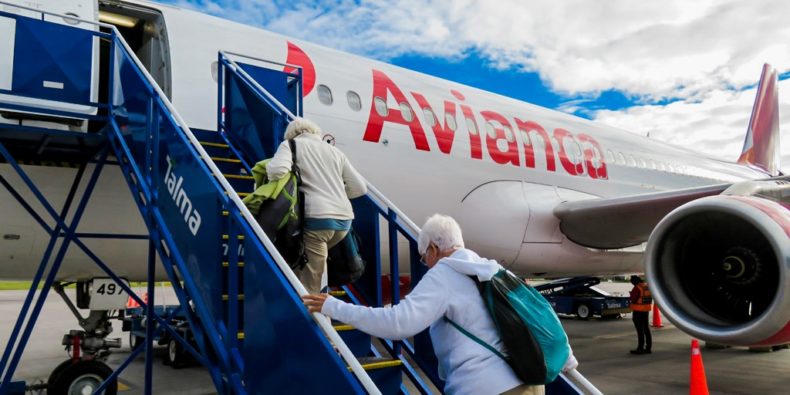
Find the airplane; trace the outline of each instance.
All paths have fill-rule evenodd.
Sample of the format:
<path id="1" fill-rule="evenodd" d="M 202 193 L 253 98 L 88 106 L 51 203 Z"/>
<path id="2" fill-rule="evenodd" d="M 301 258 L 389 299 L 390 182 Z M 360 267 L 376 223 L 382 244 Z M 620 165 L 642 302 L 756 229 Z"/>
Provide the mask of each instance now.
<path id="1" fill-rule="evenodd" d="M 436 212 L 454 216 L 462 226 L 467 246 L 524 276 L 561 277 L 576 275 L 603 275 L 645 272 L 662 310 L 676 326 L 692 335 L 712 342 L 739 345 L 790 343 L 790 241 L 790 186 L 779 168 L 779 131 L 776 71 L 768 65 L 764 67 L 742 154 L 735 163 L 724 161 L 601 124 L 467 86 L 178 7 L 137 0 L 35 0 L 23 4 L 116 25 L 191 128 L 216 130 L 217 54 L 220 50 L 302 67 L 304 115 L 322 126 L 325 140 L 341 149 L 362 174 L 410 217 L 418 221 Z M 84 234 L 110 233 L 129 237 L 122 239 L 86 238 L 86 244 L 120 276 L 132 281 L 146 280 L 147 232 L 119 170 L 110 169 L 100 177 L 98 190 L 78 230 Z M 31 279 L 48 238 L 5 191 L 0 191 L 0 279 Z M 75 169 L 40 165 L 24 166 L 48 196 L 63 204 Z M 78 251 L 70 251 L 57 277 L 60 282 L 84 281 L 106 276 Z M 43 121 L 2 112 L 0 122 L 39 123 Z M 13 36 L 0 39 L 0 51 L 13 49 Z M 7 164 L 1 164 L 0 173 L 18 188 Z M 68 130 L 84 130 L 85 125 L 63 124 Z M 101 59 L 94 47 L 94 71 Z M 6 12 L 17 12 L 10 6 L 0 6 Z M 156 278 L 167 280 L 162 270 Z"/>

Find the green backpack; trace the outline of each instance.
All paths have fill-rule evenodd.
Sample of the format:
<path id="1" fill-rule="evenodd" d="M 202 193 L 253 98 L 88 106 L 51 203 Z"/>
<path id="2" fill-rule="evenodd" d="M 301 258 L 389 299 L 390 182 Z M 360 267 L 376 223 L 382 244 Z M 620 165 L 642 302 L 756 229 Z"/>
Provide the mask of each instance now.
<path id="1" fill-rule="evenodd" d="M 301 180 L 298 167 L 294 159 L 293 170 L 281 179 L 274 181 L 269 181 L 267 177 L 266 166 L 271 159 L 267 159 L 257 163 L 252 169 L 252 174 L 255 181 L 255 190 L 242 200 L 245 205 L 256 218 L 258 223 L 292 269 L 301 269 L 306 263 L 303 239 L 304 197 L 303 193 L 299 191 Z M 296 158 L 294 141 L 290 140 L 293 159 Z"/>

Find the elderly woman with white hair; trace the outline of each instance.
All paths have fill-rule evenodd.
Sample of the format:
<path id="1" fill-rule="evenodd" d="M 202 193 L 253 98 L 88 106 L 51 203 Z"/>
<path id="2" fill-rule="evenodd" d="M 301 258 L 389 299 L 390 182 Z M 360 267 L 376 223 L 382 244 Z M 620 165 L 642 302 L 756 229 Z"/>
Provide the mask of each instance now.
<path id="1" fill-rule="evenodd" d="M 449 394 L 544 394 L 544 386 L 526 386 L 503 359 L 462 333 L 442 318 L 447 317 L 502 353 L 504 347 L 491 316 L 485 307 L 476 285 L 470 276 L 476 276 L 483 282 L 503 268 L 496 261 L 483 258 L 465 247 L 460 227 L 453 218 L 437 214 L 430 217 L 423 226 L 418 238 L 418 249 L 423 263 L 430 268 L 420 282 L 399 304 L 389 307 L 373 308 L 349 304 L 327 295 L 305 295 L 303 299 L 310 312 L 319 312 L 350 325 L 373 336 L 398 340 L 411 337 L 429 327 L 435 353 L 439 362 L 439 375 L 446 381 L 444 391 Z"/>
<path id="2" fill-rule="evenodd" d="M 265 169 L 270 180 L 278 180 L 290 172 L 294 162 L 288 140 L 294 140 L 296 148 L 296 163 L 300 170 L 302 181 L 301 190 L 305 196 L 304 244 L 308 261 L 305 267 L 296 274 L 309 293 L 319 293 L 324 285 L 323 279 L 325 272 L 328 249 L 343 240 L 350 228 L 354 215 L 349 199 L 364 195 L 367 191 L 365 182 L 346 157 L 339 149 L 322 141 L 321 132 L 317 124 L 302 118 L 296 118 L 287 126 L 283 141 Z"/>

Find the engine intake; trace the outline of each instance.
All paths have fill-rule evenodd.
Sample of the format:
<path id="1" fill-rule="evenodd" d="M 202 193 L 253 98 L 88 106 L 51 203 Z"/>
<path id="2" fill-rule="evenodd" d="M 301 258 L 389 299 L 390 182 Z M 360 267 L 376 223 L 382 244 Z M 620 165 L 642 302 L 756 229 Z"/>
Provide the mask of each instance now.
<path id="1" fill-rule="evenodd" d="M 755 196 L 733 196 L 721 195 L 699 199 L 679 207 L 664 218 L 652 232 L 646 251 L 646 271 L 653 295 L 667 318 L 680 328 L 693 336 L 716 343 L 735 345 L 777 344 L 790 342 L 790 247 L 790 207 L 781 202 Z"/>

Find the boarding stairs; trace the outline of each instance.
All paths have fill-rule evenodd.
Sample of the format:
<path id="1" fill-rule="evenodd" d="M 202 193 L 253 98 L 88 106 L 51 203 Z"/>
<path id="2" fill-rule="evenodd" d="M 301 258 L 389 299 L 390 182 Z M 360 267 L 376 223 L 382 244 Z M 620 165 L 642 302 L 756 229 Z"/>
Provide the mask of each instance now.
<path id="1" fill-rule="evenodd" d="M 109 43 L 108 82 L 106 103 L 83 99 L 77 103 L 95 106 L 97 113 L 86 118 L 107 123 L 96 133 L 54 131 L 44 128 L 0 125 L 0 154 L 21 174 L 25 174 L 16 160 L 14 141 L 32 136 L 59 140 L 64 147 L 89 145 L 92 149 L 60 150 L 72 160 L 105 160 L 110 152 L 115 156 L 148 229 L 150 240 L 163 264 L 192 329 L 192 340 L 172 332 L 183 348 L 207 368 L 219 393 L 385 393 L 436 393 L 442 386 L 427 330 L 406 341 L 375 339 L 353 328 L 306 311 L 299 297 L 305 290 L 241 200 L 253 187 L 250 165 L 273 154 L 289 121 L 302 112 L 301 72 L 298 68 L 288 71 L 281 65 L 236 54 L 218 53 L 218 131 L 190 129 L 114 27 L 85 21 L 102 29 L 90 29 L 60 25 L 41 20 L 0 11 L 0 16 L 15 19 L 17 26 L 35 32 L 41 51 L 50 51 L 46 66 L 69 75 L 63 64 L 82 60 L 57 53 L 66 35 L 69 42 L 99 39 Z M 353 201 L 356 218 L 353 226 L 362 238 L 361 253 L 369 265 L 362 279 L 331 293 L 353 303 L 375 306 L 398 302 L 408 290 L 401 288 L 398 262 L 409 262 L 412 287 L 428 269 L 419 264 L 415 235 L 420 230 L 371 184 L 367 195 Z M 7 355 L 16 344 L 14 358 L 2 357 L 0 394 L 9 393 L 9 385 L 30 330 L 21 331 L 22 321 L 35 322 L 41 307 L 26 301 L 13 340 L 6 348 Z M 93 259 L 157 321 L 165 323 L 107 265 Z M 3 108 L 53 116 L 78 116 L 72 113 L 24 104 L 10 106 L 2 103 Z M 564 376 L 546 388 L 549 394 L 582 393 Z M 65 101 L 70 99 L 16 89 L 0 89 L 0 94 Z M 389 245 L 389 285 L 383 288 L 381 243 Z M 132 359 L 152 346 L 148 341 L 113 372 L 104 385 L 116 378 Z M 408 256 L 399 257 L 399 241 L 408 243 Z M 55 275 L 50 273 L 44 281 L 44 299 Z M 146 350 L 146 372 L 151 373 L 150 359 Z M 73 231 L 62 218 L 57 225 Z M 31 293 L 44 275 L 35 277 Z M 146 378 L 146 392 L 150 392 L 150 378 Z M 70 234 L 80 248 L 78 235 Z M 51 271 L 57 272 L 57 259 Z"/>

